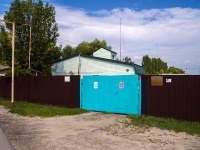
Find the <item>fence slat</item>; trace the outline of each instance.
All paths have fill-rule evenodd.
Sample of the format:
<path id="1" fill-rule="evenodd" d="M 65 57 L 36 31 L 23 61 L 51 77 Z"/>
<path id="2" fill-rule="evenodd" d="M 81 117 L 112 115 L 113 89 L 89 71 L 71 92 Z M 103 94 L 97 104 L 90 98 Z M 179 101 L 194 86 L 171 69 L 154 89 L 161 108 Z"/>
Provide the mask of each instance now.
<path id="1" fill-rule="evenodd" d="M 200 87 L 200 76 L 198 75 L 163 75 L 163 86 L 156 86 L 152 85 L 152 83 L 151 78 L 156 76 L 142 76 L 142 113 L 146 115 L 154 116 L 159 117 L 163 117 L 174 118 L 179 120 L 196 121 L 200 121 L 200 93 L 199 95 Z"/>
<path id="2" fill-rule="evenodd" d="M 15 93 L 14 91 L 15 97 L 15 101 L 26 101 L 34 103 L 45 104 L 54 105 L 63 107 L 74 108 L 79 108 L 80 106 L 80 76 L 68 76 L 67 79 L 69 80 L 65 80 L 65 76 L 25 76 L 21 77 L 15 77 Z M 11 84 L 11 78 L 1 77 L 0 80 L 0 97 L 6 98 L 10 98 Z"/>

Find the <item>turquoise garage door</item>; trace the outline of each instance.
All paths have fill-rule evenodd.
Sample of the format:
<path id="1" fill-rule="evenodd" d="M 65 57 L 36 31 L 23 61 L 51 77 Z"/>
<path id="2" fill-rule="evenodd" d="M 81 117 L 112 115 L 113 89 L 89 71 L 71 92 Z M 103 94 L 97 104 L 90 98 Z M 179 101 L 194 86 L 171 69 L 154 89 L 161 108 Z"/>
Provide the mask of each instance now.
<path id="1" fill-rule="evenodd" d="M 141 84 L 139 79 L 138 81 L 138 75 L 125 75 L 123 76 L 83 76 L 83 79 L 81 79 L 81 85 L 80 89 L 81 93 L 80 103 L 80 107 L 84 109 L 89 110 L 107 112 L 117 113 L 128 114 L 141 114 Z"/>

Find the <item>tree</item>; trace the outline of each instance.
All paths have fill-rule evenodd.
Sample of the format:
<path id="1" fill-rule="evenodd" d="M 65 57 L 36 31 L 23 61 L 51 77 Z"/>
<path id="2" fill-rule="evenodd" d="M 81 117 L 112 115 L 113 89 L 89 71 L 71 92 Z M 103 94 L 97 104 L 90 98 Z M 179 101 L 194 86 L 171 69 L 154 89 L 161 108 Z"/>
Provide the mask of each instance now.
<path id="1" fill-rule="evenodd" d="M 73 55 L 73 47 L 69 45 L 67 45 L 63 48 L 62 53 L 62 57 L 65 58 L 63 57 L 68 57 L 72 55 Z"/>
<path id="2" fill-rule="evenodd" d="M 158 74 L 166 72 L 165 73 L 167 72 L 167 67 L 168 69 L 167 63 L 163 61 L 159 58 L 149 58 L 148 54 L 147 56 L 146 54 L 144 57 L 143 55 L 142 64 L 142 65 L 147 75 L 148 74 Z"/>
<path id="3" fill-rule="evenodd" d="M 93 40 L 95 41 L 89 42 L 84 42 L 86 41 L 81 42 L 78 46 L 74 48 L 74 53 L 76 54 L 78 53 L 88 55 L 92 55 L 95 50 L 102 48 L 111 49 L 111 46 L 108 46 L 106 41 L 105 40 L 101 41 L 97 39 Z"/>
<path id="4" fill-rule="evenodd" d="M 144 57 L 143 55 L 142 64 L 142 65 L 147 75 L 148 74 L 161 74 L 165 73 L 174 74 L 183 74 L 185 73 L 182 69 L 174 67 L 169 67 L 169 70 L 167 64 L 167 63 L 163 61 L 159 58 L 149 58 L 148 54 L 147 56 L 146 54 Z"/>
<path id="5" fill-rule="evenodd" d="M 170 74 L 184 74 L 186 72 L 182 70 L 182 69 L 174 67 L 169 67 L 168 72 Z"/>
<path id="6" fill-rule="evenodd" d="M 72 55 L 81 54 L 83 54 L 91 56 L 95 50 L 96 51 L 98 49 L 102 48 L 111 49 L 112 47 L 107 45 L 107 42 L 104 40 L 101 41 L 96 38 L 94 41 L 90 42 L 88 42 L 84 41 L 79 44 L 75 47 L 73 47 L 69 45 L 67 45 L 63 48 L 62 53 L 62 57 L 68 57 Z"/>
<path id="7" fill-rule="evenodd" d="M 15 40 L 16 40 L 15 45 L 15 62 L 19 65 L 21 69 L 27 69 L 28 67 L 29 39 L 30 27 L 31 25 L 31 39 L 32 37 L 31 46 L 31 69 L 37 70 L 42 72 L 46 72 L 48 75 L 51 71 L 50 66 L 53 61 L 59 58 L 61 53 L 58 53 L 58 48 L 56 48 L 56 43 L 58 35 L 59 36 L 58 32 L 58 28 L 55 19 L 55 11 L 53 6 L 48 3 L 43 4 L 42 0 L 38 0 L 37 3 L 31 0 L 23 1 L 19 0 L 15 0 L 11 5 L 10 9 L 6 12 L 4 16 L 4 20 L 8 20 L 16 23 L 15 34 L 16 35 Z M 11 24 L 6 23 L 6 27 L 12 31 Z M 11 45 L 7 45 L 6 49 L 11 49 Z M 6 62 L 10 62 L 10 60 L 6 59 Z M 1 44 L 5 44 L 5 42 L 1 42 Z M 11 54 L 10 57 L 11 59 Z"/>
<path id="8" fill-rule="evenodd" d="M 152 67 L 151 57 L 150 59 L 148 55 L 144 55 L 146 56 L 143 56 L 142 63 L 142 65 L 147 75 L 148 74 L 152 74 L 153 72 L 152 71 L 153 65 Z"/>
<path id="9" fill-rule="evenodd" d="M 123 58 L 122 61 L 125 62 L 129 63 L 134 64 L 134 63 L 131 58 L 126 56 L 126 57 Z"/>
<path id="10" fill-rule="evenodd" d="M 0 64 L 7 66 L 5 65 L 11 65 L 12 60 L 10 59 L 12 59 L 11 54 L 12 53 L 11 48 L 11 43 L 12 39 L 8 32 L 6 32 L 5 28 L 2 26 L 1 25 L 0 32 Z"/>

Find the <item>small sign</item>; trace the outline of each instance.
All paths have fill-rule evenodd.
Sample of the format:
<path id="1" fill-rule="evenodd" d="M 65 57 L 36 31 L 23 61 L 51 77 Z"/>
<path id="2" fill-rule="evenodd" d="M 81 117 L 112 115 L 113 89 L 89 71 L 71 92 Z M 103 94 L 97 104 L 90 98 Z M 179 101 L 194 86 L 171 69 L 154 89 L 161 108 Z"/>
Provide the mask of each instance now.
<path id="1" fill-rule="evenodd" d="M 94 82 L 94 89 L 97 89 L 98 87 L 98 82 Z"/>
<path id="2" fill-rule="evenodd" d="M 170 78 L 166 79 L 166 83 L 171 83 L 172 81 L 172 79 L 168 79 Z"/>
<path id="3" fill-rule="evenodd" d="M 121 81 L 119 83 L 119 89 L 123 89 L 124 87 L 124 83 L 125 82 Z"/>
<path id="4" fill-rule="evenodd" d="M 163 76 L 151 76 L 151 86 L 163 86 Z"/>
<path id="5" fill-rule="evenodd" d="M 65 82 L 70 82 L 70 76 L 65 76 L 64 81 Z"/>

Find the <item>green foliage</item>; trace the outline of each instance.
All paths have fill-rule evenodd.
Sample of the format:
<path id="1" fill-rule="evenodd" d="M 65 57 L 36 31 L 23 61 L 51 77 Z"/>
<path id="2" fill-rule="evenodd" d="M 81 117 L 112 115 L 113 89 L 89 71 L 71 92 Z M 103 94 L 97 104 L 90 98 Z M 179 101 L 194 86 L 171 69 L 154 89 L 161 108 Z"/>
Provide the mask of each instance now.
<path id="1" fill-rule="evenodd" d="M 182 69 L 174 67 L 169 67 L 168 72 L 168 73 L 173 74 L 184 74 L 186 72 L 182 70 Z"/>
<path id="2" fill-rule="evenodd" d="M 126 57 L 123 58 L 122 61 L 125 62 L 129 63 L 134 64 L 134 63 L 131 58 L 126 56 Z"/>
<path id="3" fill-rule="evenodd" d="M 62 53 L 62 57 L 65 58 L 63 57 L 68 57 L 72 55 L 73 55 L 74 51 L 74 48 L 72 46 L 68 45 L 67 45 L 63 48 Z"/>
<path id="4" fill-rule="evenodd" d="M 155 75 L 167 73 L 172 74 L 184 74 L 185 72 L 181 69 L 173 67 L 169 67 L 168 69 L 167 63 L 163 61 L 159 58 L 149 58 L 148 54 L 147 56 L 146 54 L 144 57 L 143 55 L 142 64 L 142 65 L 146 73 L 146 74 L 153 75 L 151 74 Z"/>
<path id="5" fill-rule="evenodd" d="M 32 116 L 49 117 L 65 115 L 75 115 L 84 113 L 88 112 L 87 110 L 79 109 L 80 108 L 72 109 L 66 108 L 54 106 L 44 105 L 36 104 L 25 102 L 15 102 L 13 107 L 10 101 L 0 99 L 0 105 L 2 105 L 9 109 L 9 112 L 18 114 L 23 116 L 27 116 L 34 117 Z"/>
<path id="6" fill-rule="evenodd" d="M 155 74 L 166 73 L 167 71 L 167 67 L 168 69 L 167 63 L 162 61 L 160 58 L 149 58 L 148 54 L 147 56 L 146 54 L 144 57 L 143 55 L 142 64 L 142 65 L 147 75 L 148 74 Z"/>
<path id="7" fill-rule="evenodd" d="M 30 71 L 32 70 L 27 69 L 23 69 L 19 66 L 17 66 L 16 68 L 15 66 L 14 72 L 14 76 L 33 76 L 34 74 Z M 6 73 L 6 77 L 11 77 L 12 75 L 12 70 L 10 67 L 9 69 Z"/>
<path id="8" fill-rule="evenodd" d="M 12 60 L 11 53 L 12 53 L 11 48 L 11 43 L 12 39 L 11 35 L 7 32 L 6 31 L 4 27 L 2 25 L 0 28 L 0 64 L 4 65 L 6 66 L 11 65 L 11 58 Z"/>
<path id="9" fill-rule="evenodd" d="M 82 54 L 89 55 L 91 56 L 95 50 L 97 50 L 101 48 L 111 49 L 111 46 L 108 46 L 105 40 L 99 41 L 101 40 L 95 39 L 94 41 L 90 42 L 88 42 L 84 41 L 79 44 L 75 47 L 74 48 L 68 45 L 65 46 L 62 51 L 62 57 L 67 57 L 77 54 Z"/>
<path id="10" fill-rule="evenodd" d="M 69 74 L 70 75 L 74 75 L 73 71 L 69 71 L 68 75 Z"/>
<path id="11" fill-rule="evenodd" d="M 58 28 L 55 19 L 55 11 L 53 6 L 48 3 L 43 4 L 42 0 L 35 2 L 31 0 L 24 1 L 18 0 L 14 0 L 10 7 L 9 11 L 5 11 L 4 20 L 8 20 L 14 22 L 16 22 L 15 27 L 15 63 L 21 67 L 22 70 L 28 68 L 29 57 L 29 47 L 30 35 L 31 37 L 31 69 L 38 70 L 38 71 L 50 73 L 51 71 L 50 66 L 52 62 L 60 57 L 61 53 L 56 45 L 57 37 L 59 36 L 58 32 Z M 0 40 L 0 45 L 3 45 L 3 50 L 7 52 L 7 56 L 4 52 L 3 54 L 4 60 L 9 65 L 11 65 L 11 43 L 7 41 L 7 42 Z M 6 27 L 12 32 L 12 24 L 6 22 Z M 31 35 L 29 34 L 31 30 Z"/>
<path id="12" fill-rule="evenodd" d="M 128 116 L 131 120 L 131 124 L 139 126 L 152 127 L 157 127 L 163 129 L 173 130 L 177 132 L 185 132 L 191 134 L 199 134 L 200 136 L 200 123 L 194 122 L 180 121 L 170 118 L 156 118 L 156 117 L 140 115 L 141 116 L 133 115 L 128 115 Z"/>

